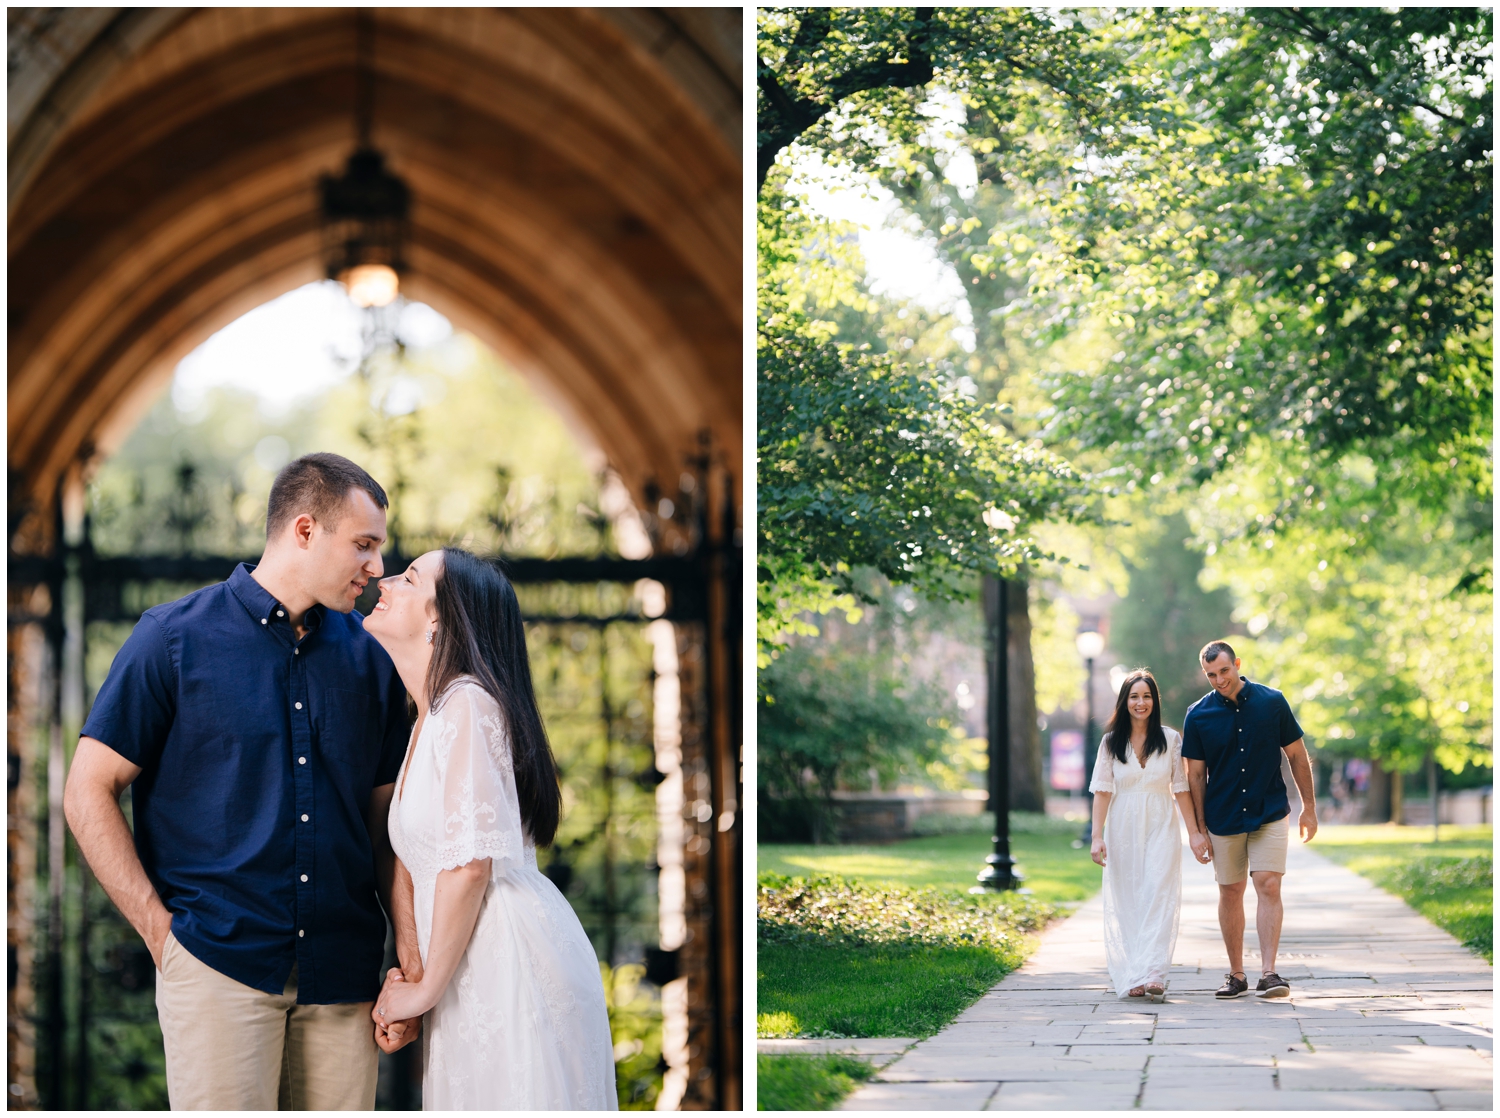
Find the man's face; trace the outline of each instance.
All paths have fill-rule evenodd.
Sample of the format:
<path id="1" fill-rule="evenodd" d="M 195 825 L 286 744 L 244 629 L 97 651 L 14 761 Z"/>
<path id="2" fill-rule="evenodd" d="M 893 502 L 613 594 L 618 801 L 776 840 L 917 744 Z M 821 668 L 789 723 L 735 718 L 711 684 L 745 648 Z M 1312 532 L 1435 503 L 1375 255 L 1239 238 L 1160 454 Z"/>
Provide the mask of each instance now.
<path id="1" fill-rule="evenodd" d="M 1231 659 L 1228 654 L 1221 652 L 1214 660 L 1204 663 L 1203 670 L 1209 681 L 1216 691 L 1225 697 L 1232 698 L 1239 685 L 1239 676 L 1238 672 L 1241 662 L 1238 658 Z"/>
<path id="2" fill-rule="evenodd" d="M 363 489 L 352 489 L 347 496 L 341 512 L 330 529 L 314 523 L 305 560 L 305 588 L 318 603 L 329 609 L 344 613 L 350 612 L 367 582 L 384 575 L 380 548 L 386 538 L 386 514 Z"/>

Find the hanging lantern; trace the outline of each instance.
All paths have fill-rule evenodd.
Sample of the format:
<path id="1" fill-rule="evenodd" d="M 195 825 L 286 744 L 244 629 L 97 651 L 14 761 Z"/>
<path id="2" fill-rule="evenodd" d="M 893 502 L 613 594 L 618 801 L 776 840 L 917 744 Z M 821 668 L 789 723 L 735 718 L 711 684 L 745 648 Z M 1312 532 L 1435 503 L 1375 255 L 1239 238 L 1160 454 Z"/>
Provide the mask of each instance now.
<path id="1" fill-rule="evenodd" d="M 405 182 L 385 169 L 382 154 L 363 145 L 351 155 L 342 177 L 324 175 L 321 180 L 324 256 L 328 277 L 344 284 L 352 300 L 361 307 L 386 306 L 395 299 L 405 264 L 402 253 L 411 194 Z"/>

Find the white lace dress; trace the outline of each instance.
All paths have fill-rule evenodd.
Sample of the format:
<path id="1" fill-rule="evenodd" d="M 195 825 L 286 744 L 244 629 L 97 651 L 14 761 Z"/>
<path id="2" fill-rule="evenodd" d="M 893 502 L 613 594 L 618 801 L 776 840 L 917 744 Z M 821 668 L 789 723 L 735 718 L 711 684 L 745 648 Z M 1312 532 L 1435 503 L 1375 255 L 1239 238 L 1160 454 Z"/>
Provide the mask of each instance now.
<path id="1" fill-rule="evenodd" d="M 1148 756 L 1143 768 L 1127 745 L 1125 762 L 1117 761 L 1101 741 L 1089 791 L 1113 794 L 1105 823 L 1106 864 L 1103 873 L 1102 897 L 1107 968 L 1118 997 L 1125 998 L 1131 988 L 1153 982 L 1165 984 L 1178 932 L 1181 892 L 1181 834 L 1174 794 L 1189 790 L 1181 754 L 1181 737 L 1175 730 L 1164 728 L 1168 749 Z"/>
<path id="2" fill-rule="evenodd" d="M 467 676 L 452 687 L 440 709 L 429 714 L 402 767 L 389 817 L 390 840 L 414 882 L 415 915 L 421 956 L 426 961 L 431 935 L 437 873 L 482 858 L 491 858 L 491 874 L 472 937 L 448 990 L 424 1021 L 423 1105 L 426 1110 L 616 1110 L 612 1041 L 597 955 L 568 902 L 537 866 L 535 849 L 522 827 L 507 732 L 498 704 Z"/>

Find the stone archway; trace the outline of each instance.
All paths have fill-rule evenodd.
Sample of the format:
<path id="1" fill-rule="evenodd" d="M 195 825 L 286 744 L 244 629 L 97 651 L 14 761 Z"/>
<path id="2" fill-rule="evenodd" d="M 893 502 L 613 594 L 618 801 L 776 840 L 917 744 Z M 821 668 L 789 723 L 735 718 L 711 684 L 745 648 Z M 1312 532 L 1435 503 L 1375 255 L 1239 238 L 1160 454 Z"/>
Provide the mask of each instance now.
<path id="1" fill-rule="evenodd" d="M 741 12 L 737 9 L 209 9 L 12 9 L 10 35 L 8 452 L 11 556 L 53 552 L 56 502 L 130 431 L 186 353 L 243 312 L 321 275 L 317 176 L 340 169 L 354 142 L 357 19 L 368 19 L 374 144 L 413 190 L 407 293 L 432 305 L 502 353 L 599 446 L 640 502 L 672 494 L 689 468 L 708 471 L 710 545 L 733 548 L 741 493 Z M 710 594 L 703 744 L 715 775 L 715 822 L 726 830 L 712 854 L 725 899 L 738 872 L 737 586 L 724 579 Z M 714 959 L 701 980 L 720 994 L 703 1024 L 686 1105 L 738 1105 L 738 917 L 727 898 L 716 918 Z M 13 702 L 10 735 L 13 766 L 27 758 Z M 685 549 L 692 526 L 666 523 L 665 546 Z"/>

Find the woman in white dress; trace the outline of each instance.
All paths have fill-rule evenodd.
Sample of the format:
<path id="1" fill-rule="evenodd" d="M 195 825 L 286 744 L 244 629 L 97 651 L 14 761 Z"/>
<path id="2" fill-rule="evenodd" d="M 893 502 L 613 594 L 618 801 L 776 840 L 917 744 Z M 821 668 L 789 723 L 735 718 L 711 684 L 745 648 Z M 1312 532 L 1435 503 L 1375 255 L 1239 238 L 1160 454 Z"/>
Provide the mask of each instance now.
<path id="1" fill-rule="evenodd" d="M 419 713 L 389 812 L 389 834 L 398 864 L 393 916 L 414 920 L 422 970 L 419 976 L 393 969 L 372 1011 L 378 1043 L 392 1048 L 384 1026 L 424 1015 L 424 1110 L 616 1109 L 613 1051 L 605 998 L 596 954 L 568 902 L 536 865 L 536 847 L 552 842 L 562 805 L 556 769 L 534 696 L 520 610 L 513 588 L 496 567 L 463 550 L 444 548 L 415 559 L 404 573 L 381 580 L 381 597 L 365 626 L 390 654 Z"/>
<path id="2" fill-rule="evenodd" d="M 1180 733 L 1161 725 L 1159 691 L 1151 672 L 1139 668 L 1125 677 L 1118 695 L 1116 709 L 1099 748 L 1090 789 L 1094 795 L 1092 857 L 1103 869 L 1102 897 L 1107 965 L 1117 996 L 1163 1001 L 1178 930 L 1181 890 L 1181 842 L 1177 818 L 1179 811 L 1190 835 L 1200 831 L 1182 759 Z"/>

